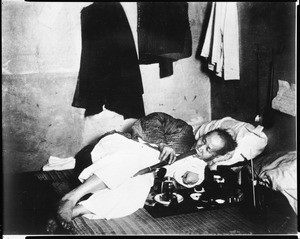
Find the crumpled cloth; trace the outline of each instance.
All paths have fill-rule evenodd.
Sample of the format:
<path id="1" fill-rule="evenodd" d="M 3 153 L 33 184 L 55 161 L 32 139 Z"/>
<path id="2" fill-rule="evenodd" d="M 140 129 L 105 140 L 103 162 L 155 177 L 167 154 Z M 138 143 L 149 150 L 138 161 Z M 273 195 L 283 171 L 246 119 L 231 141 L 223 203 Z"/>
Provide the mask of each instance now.
<path id="1" fill-rule="evenodd" d="M 297 151 L 291 151 L 281 156 L 277 153 L 265 156 L 265 160 L 261 160 L 262 162 L 255 163 L 262 166 L 260 169 L 256 166 L 258 170 L 260 180 L 266 183 L 271 188 L 276 191 L 280 191 L 288 200 L 295 213 L 298 214 L 298 210 L 297 187 Z M 273 159 L 273 162 L 268 162 Z"/>
<path id="2" fill-rule="evenodd" d="M 56 171 L 72 169 L 75 167 L 75 159 L 74 157 L 62 158 L 57 157 L 53 156 L 50 156 L 46 165 L 45 164 L 42 168 L 43 171 L 47 171 L 58 170 Z"/>

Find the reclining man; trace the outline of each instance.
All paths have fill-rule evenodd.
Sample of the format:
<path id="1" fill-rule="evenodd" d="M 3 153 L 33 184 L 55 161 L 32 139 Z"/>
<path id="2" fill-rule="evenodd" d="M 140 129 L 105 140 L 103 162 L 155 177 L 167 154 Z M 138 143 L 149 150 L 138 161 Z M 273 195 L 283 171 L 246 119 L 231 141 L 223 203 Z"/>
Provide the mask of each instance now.
<path id="1" fill-rule="evenodd" d="M 163 160 L 167 160 L 168 162 L 166 175 L 174 177 L 176 181 L 186 187 L 193 187 L 200 184 L 204 179 L 204 172 L 206 164 L 216 157 L 224 154 L 235 149 L 236 143 L 228 132 L 222 129 L 215 129 L 202 136 L 196 143 L 194 139 L 191 149 L 195 149 L 197 153 L 183 159 L 176 161 L 176 150 L 166 143 L 150 144 L 141 139 L 127 138 L 122 134 L 117 132 L 109 134 L 99 140 L 90 153 L 92 164 L 84 169 L 79 175 L 79 179 L 82 183 L 64 196 L 60 201 L 57 212 L 56 221 L 65 229 L 69 229 L 71 220 L 82 215 L 91 219 L 98 219 L 103 218 L 107 219 L 114 218 L 123 217 L 133 213 L 143 207 L 154 181 L 154 174 L 150 173 L 133 177 L 132 176 L 141 169 L 155 164 Z M 47 229 L 49 232 L 58 225 L 54 220 L 50 220 Z M 92 195 L 87 199 L 82 201 L 82 198 L 90 193 Z M 165 117 L 171 117 L 171 116 L 161 113 Z M 163 127 L 167 127 L 165 123 Z"/>

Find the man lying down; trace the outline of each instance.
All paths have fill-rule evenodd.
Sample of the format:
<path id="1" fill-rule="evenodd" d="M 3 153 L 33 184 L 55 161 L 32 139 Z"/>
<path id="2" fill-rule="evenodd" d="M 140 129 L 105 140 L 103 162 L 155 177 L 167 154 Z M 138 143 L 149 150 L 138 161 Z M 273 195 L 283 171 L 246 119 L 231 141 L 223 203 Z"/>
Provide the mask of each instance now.
<path id="1" fill-rule="evenodd" d="M 66 229 L 70 229 L 70 222 L 75 218 L 82 215 L 91 219 L 106 219 L 123 217 L 133 213 L 143 207 L 151 188 L 154 183 L 154 174 L 150 173 L 131 177 L 140 170 L 146 167 L 151 166 L 163 160 L 168 160 L 166 176 L 173 176 L 177 182 L 186 187 L 193 187 L 200 184 L 204 179 L 204 172 L 206 164 L 216 157 L 224 154 L 235 149 L 236 143 L 228 132 L 223 129 L 216 129 L 207 133 L 196 141 L 193 134 L 192 127 L 185 122 L 179 119 L 175 119 L 170 115 L 163 113 L 153 113 L 138 120 L 133 126 L 133 131 L 131 135 L 126 137 L 123 133 L 116 132 L 109 133 L 102 137 L 89 153 L 91 161 L 91 165 L 82 170 L 78 178 L 81 182 L 81 184 L 68 193 L 60 200 L 55 218 L 49 220 L 47 227 L 47 232 L 52 233 L 59 227 Z M 192 149 L 196 149 L 196 154 L 187 157 L 180 160 L 176 161 L 176 154 L 187 152 Z M 90 193 L 92 195 L 84 200 L 81 199 Z"/>

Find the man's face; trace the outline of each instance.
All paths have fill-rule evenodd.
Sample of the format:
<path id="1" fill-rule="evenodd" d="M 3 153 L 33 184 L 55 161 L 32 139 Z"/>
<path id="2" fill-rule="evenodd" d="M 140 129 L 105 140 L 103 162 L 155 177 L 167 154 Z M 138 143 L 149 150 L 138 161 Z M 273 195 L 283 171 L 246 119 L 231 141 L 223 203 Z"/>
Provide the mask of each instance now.
<path id="1" fill-rule="evenodd" d="M 223 140 L 216 132 L 211 132 L 213 133 L 209 133 L 203 136 L 198 140 L 195 149 L 196 147 L 197 154 L 199 158 L 207 162 L 207 161 L 212 160 L 216 155 L 217 157 L 217 152 L 223 148 L 225 144 Z"/>

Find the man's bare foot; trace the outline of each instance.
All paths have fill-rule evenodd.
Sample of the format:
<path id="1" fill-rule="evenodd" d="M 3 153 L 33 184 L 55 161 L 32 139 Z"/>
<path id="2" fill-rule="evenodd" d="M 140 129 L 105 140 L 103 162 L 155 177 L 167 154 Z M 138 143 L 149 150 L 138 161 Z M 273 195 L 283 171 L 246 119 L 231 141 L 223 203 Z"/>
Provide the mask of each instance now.
<path id="1" fill-rule="evenodd" d="M 57 219 L 61 226 L 65 229 L 70 229 L 70 222 L 72 221 L 72 217 L 73 209 L 75 205 L 74 201 L 67 199 L 62 199 L 59 203 L 57 214 Z"/>
<path id="2" fill-rule="evenodd" d="M 68 234 L 72 231 L 69 229 L 68 230 L 62 227 L 55 218 L 50 218 L 47 223 L 46 228 L 46 232 L 49 234 Z"/>

